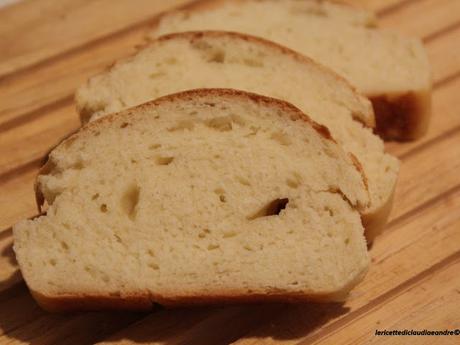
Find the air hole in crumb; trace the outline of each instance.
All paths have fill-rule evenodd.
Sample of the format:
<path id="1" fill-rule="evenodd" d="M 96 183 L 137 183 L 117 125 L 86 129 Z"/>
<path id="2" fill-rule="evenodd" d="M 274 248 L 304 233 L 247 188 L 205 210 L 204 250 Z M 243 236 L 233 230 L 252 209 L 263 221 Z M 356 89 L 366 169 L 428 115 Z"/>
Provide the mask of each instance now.
<path id="1" fill-rule="evenodd" d="M 150 73 L 148 77 L 151 79 L 153 79 L 166 75 L 166 73 L 162 72 L 154 72 Z"/>
<path id="2" fill-rule="evenodd" d="M 227 230 L 229 231 L 224 231 L 223 236 L 223 238 L 231 238 L 236 236 L 237 234 L 236 232 L 232 230 Z"/>
<path id="3" fill-rule="evenodd" d="M 218 117 L 210 119 L 206 121 L 205 120 L 205 125 L 210 128 L 216 130 L 223 132 L 232 130 L 233 126 L 232 125 L 232 120 L 230 116 L 221 116 L 223 117 Z"/>
<path id="4" fill-rule="evenodd" d="M 244 118 L 238 115 L 234 114 L 230 115 L 230 116 L 233 122 L 241 126 L 242 127 L 246 126 L 247 123 L 246 122 Z"/>
<path id="5" fill-rule="evenodd" d="M 294 188 L 298 188 L 300 185 L 302 181 L 302 177 L 299 173 L 295 172 L 293 172 L 291 177 L 290 177 L 286 179 L 286 183 L 289 187 Z"/>
<path id="6" fill-rule="evenodd" d="M 199 233 L 198 237 L 201 238 L 205 238 L 209 233 L 210 235 L 210 230 L 206 228 L 204 229 L 203 230 L 203 231 Z"/>
<path id="7" fill-rule="evenodd" d="M 163 145 L 159 144 L 153 144 L 148 147 L 150 151 L 151 150 L 155 150 L 161 147 Z"/>
<path id="8" fill-rule="evenodd" d="M 288 178 L 286 181 L 286 183 L 289 187 L 294 188 L 298 188 L 299 184 L 298 182 L 293 180 L 293 179 Z"/>
<path id="9" fill-rule="evenodd" d="M 253 59 L 247 58 L 243 60 L 243 62 L 246 66 L 251 67 L 263 67 L 263 62 L 260 60 Z"/>
<path id="10" fill-rule="evenodd" d="M 238 182 L 239 182 L 243 185 L 248 186 L 252 185 L 251 184 L 248 179 L 245 179 L 247 178 L 240 176 L 235 177 L 237 178 Z"/>
<path id="11" fill-rule="evenodd" d="M 245 244 L 243 247 L 245 250 L 251 251 L 255 250 L 249 245 Z"/>
<path id="12" fill-rule="evenodd" d="M 105 213 L 109 210 L 108 209 L 106 204 L 102 204 L 100 207 L 100 211 L 104 213 Z"/>
<path id="13" fill-rule="evenodd" d="M 99 196 L 99 193 L 97 193 L 92 196 L 92 200 L 96 200 Z"/>
<path id="14" fill-rule="evenodd" d="M 192 129 L 193 131 L 194 125 L 195 125 L 193 121 L 189 120 L 184 120 L 180 121 L 174 126 L 170 128 L 168 128 L 168 131 L 172 132 L 186 130 L 186 129 L 191 131 Z"/>
<path id="15" fill-rule="evenodd" d="M 174 57 L 170 57 L 166 59 L 165 62 L 170 65 L 173 65 L 177 63 L 179 61 Z"/>
<path id="16" fill-rule="evenodd" d="M 125 128 L 130 124 L 127 122 L 123 122 L 120 126 L 120 128 Z"/>
<path id="17" fill-rule="evenodd" d="M 75 162 L 69 167 L 76 170 L 82 170 L 84 168 L 84 164 L 83 161 L 79 160 Z"/>
<path id="18" fill-rule="evenodd" d="M 219 200 L 224 203 L 225 201 L 226 203 L 225 190 L 221 188 L 216 188 L 213 192 L 219 196 Z"/>
<path id="19" fill-rule="evenodd" d="M 137 212 L 137 206 L 139 202 L 140 189 L 138 185 L 134 184 L 130 184 L 126 189 L 123 194 L 121 198 L 121 206 L 126 215 L 132 220 L 134 220 Z"/>
<path id="20" fill-rule="evenodd" d="M 324 210 L 325 211 L 330 215 L 328 216 L 332 216 L 330 217 L 334 216 L 334 212 L 331 208 L 327 207 L 325 207 Z"/>
<path id="21" fill-rule="evenodd" d="M 174 157 L 171 157 L 159 156 L 155 158 L 155 160 L 157 165 L 169 165 L 174 159 Z"/>
<path id="22" fill-rule="evenodd" d="M 148 266 L 153 269 L 155 270 L 159 270 L 160 268 L 158 264 L 154 263 L 149 263 Z"/>
<path id="23" fill-rule="evenodd" d="M 57 262 L 55 259 L 50 259 L 49 263 L 53 266 L 56 266 Z"/>
<path id="24" fill-rule="evenodd" d="M 279 131 L 275 132 L 274 131 L 271 135 L 271 139 L 275 140 L 276 141 L 280 144 L 284 146 L 288 146 L 292 143 L 291 140 L 287 134 L 283 132 Z"/>
<path id="25" fill-rule="evenodd" d="M 152 257 L 155 257 L 155 254 L 153 250 L 151 249 L 150 248 L 147 252 L 148 255 Z"/>
<path id="26" fill-rule="evenodd" d="M 225 60 L 225 52 L 221 50 L 217 50 L 219 51 L 213 51 L 208 60 L 208 62 L 223 63 Z"/>
<path id="27" fill-rule="evenodd" d="M 121 237 L 117 234 L 114 234 L 114 236 L 117 242 L 119 243 L 123 243 L 123 241 Z"/>
<path id="28" fill-rule="evenodd" d="M 68 244 L 64 241 L 61 241 L 61 247 L 65 250 L 67 251 L 69 248 Z"/>
<path id="29" fill-rule="evenodd" d="M 220 246 L 217 244 L 209 244 L 207 247 L 208 250 L 214 250 L 219 248 Z"/>
<path id="30" fill-rule="evenodd" d="M 287 204 L 289 203 L 289 199 L 287 198 L 279 198 L 270 202 L 265 205 L 258 211 L 254 214 L 250 216 L 247 217 L 248 220 L 252 220 L 258 218 L 270 216 L 278 215 L 282 212 L 281 211 L 285 209 Z"/>
<path id="31" fill-rule="evenodd" d="M 349 245 L 350 241 L 350 238 L 346 238 L 344 242 L 346 245 Z"/>

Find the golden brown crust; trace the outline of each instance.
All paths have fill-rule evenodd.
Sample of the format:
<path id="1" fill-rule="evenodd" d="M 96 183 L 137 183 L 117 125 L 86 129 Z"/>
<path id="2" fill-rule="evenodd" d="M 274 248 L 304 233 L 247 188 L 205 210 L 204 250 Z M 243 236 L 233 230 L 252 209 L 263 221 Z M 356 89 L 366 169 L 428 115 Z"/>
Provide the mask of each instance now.
<path id="1" fill-rule="evenodd" d="M 338 82 L 344 84 L 351 89 L 355 97 L 361 102 L 367 102 L 366 98 L 359 94 L 355 87 L 344 78 L 332 70 L 324 66 L 308 57 L 288 48 L 271 41 L 261 38 L 242 33 L 223 31 L 216 31 L 210 30 L 208 31 L 192 31 L 168 34 L 157 38 L 142 46 L 142 48 L 151 48 L 162 42 L 177 39 L 183 39 L 188 40 L 193 43 L 193 41 L 208 37 L 211 38 L 221 37 L 242 40 L 267 47 L 276 51 L 280 54 L 288 56 L 296 60 L 301 63 L 314 66 L 325 73 L 330 75 Z M 369 114 L 352 113 L 353 118 L 366 126 L 371 128 L 375 127 L 375 119 L 371 105 L 368 106 Z M 77 108 L 82 124 L 87 123 L 94 112 L 83 107 L 84 108 Z M 119 63 L 128 61 L 138 54 L 139 50 L 130 56 L 118 61 Z M 104 74 L 111 71 L 116 64 L 115 63 L 98 75 Z"/>
<path id="2" fill-rule="evenodd" d="M 296 292 L 271 291 L 255 293 L 249 293 L 244 290 L 223 292 L 212 294 L 208 292 L 201 294 L 188 294 L 172 293 L 168 295 L 153 295 L 149 293 L 134 293 L 121 296 L 112 296 L 101 294 L 47 295 L 42 294 L 35 291 L 31 291 L 34 298 L 41 307 L 50 312 L 86 311 L 109 310 L 118 310 L 147 311 L 153 309 L 157 304 L 167 308 L 200 306 L 209 305 L 217 305 L 236 304 L 243 303 L 247 304 L 254 303 L 287 303 L 310 302 L 319 302 L 326 303 L 343 301 L 348 294 L 348 287 L 343 292 L 319 295 Z M 350 288 L 356 284 L 355 280 L 353 284 L 349 284 Z M 363 278 L 360 275 L 358 282 Z"/>
<path id="3" fill-rule="evenodd" d="M 416 91 L 393 95 L 380 95 L 370 96 L 376 116 L 377 125 L 375 130 L 384 140 L 411 140 L 418 139 L 426 133 L 431 115 L 431 90 L 425 90 L 421 91 Z"/>
<path id="4" fill-rule="evenodd" d="M 278 107 L 282 112 L 277 113 L 281 116 L 288 115 L 292 121 L 300 120 L 307 123 L 311 126 L 323 137 L 336 143 L 332 137 L 327 127 L 317 123 L 292 104 L 285 101 L 253 93 L 234 89 L 220 88 L 199 88 L 180 92 L 164 96 L 128 109 L 122 111 L 118 113 L 110 114 L 88 124 L 82 128 L 80 132 L 87 130 L 95 129 L 106 122 L 112 122 L 121 114 L 128 116 L 138 110 L 151 107 L 153 105 L 158 105 L 165 103 L 173 102 L 176 100 L 195 100 L 199 97 L 211 96 L 222 97 L 232 97 L 252 100 L 254 103 Z"/>

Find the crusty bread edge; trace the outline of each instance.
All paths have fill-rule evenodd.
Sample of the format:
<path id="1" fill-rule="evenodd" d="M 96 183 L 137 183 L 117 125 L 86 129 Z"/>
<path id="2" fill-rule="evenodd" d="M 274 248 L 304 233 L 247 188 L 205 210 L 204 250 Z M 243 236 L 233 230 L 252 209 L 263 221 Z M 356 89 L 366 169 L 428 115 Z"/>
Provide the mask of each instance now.
<path id="1" fill-rule="evenodd" d="M 122 63 L 131 59 L 140 53 L 140 49 L 148 48 L 165 41 L 181 38 L 193 42 L 194 40 L 201 39 L 205 37 L 227 37 L 239 39 L 249 42 L 266 46 L 270 49 L 274 49 L 283 55 L 289 56 L 301 63 L 314 66 L 326 74 L 329 74 L 339 82 L 350 88 L 357 101 L 367 107 L 368 114 L 360 114 L 352 113 L 352 118 L 367 127 L 374 128 L 376 123 L 372 106 L 368 99 L 359 93 L 355 87 L 347 80 L 332 70 L 318 62 L 289 48 L 263 38 L 258 37 L 243 33 L 225 31 L 207 30 L 202 31 L 191 31 L 167 34 L 150 41 L 144 45 L 140 46 L 136 52 L 129 56 L 119 60 L 115 63 Z M 81 107 L 77 96 L 77 111 L 79 112 L 81 123 L 84 124 L 88 122 L 93 112 Z M 112 64 L 110 67 L 95 76 L 98 76 L 110 72 L 116 64 Z"/>
<path id="2" fill-rule="evenodd" d="M 316 295 L 311 295 L 291 292 L 263 293 L 249 294 L 244 291 L 230 291 L 212 295 L 206 294 L 200 294 L 185 296 L 176 295 L 164 296 L 161 295 L 153 296 L 149 294 L 133 294 L 122 296 L 110 296 L 102 294 L 50 295 L 46 295 L 35 291 L 31 291 L 34 298 L 40 307 L 49 312 L 88 311 L 109 310 L 147 311 L 153 309 L 157 303 L 166 308 L 189 307 L 212 305 L 221 305 L 245 303 L 245 304 L 268 303 L 281 303 L 316 302 L 328 303 L 333 302 L 342 302 L 347 293 Z"/>
<path id="3" fill-rule="evenodd" d="M 431 104 L 432 102 L 431 89 L 419 90 L 396 94 L 381 95 L 368 95 L 371 101 L 373 106 L 376 119 L 376 133 L 381 136 L 384 140 L 398 140 L 402 141 L 413 140 L 420 138 L 427 132 L 431 116 Z"/>
<path id="4" fill-rule="evenodd" d="M 361 214 L 362 222 L 365 229 L 365 236 L 369 245 L 375 240 L 375 238 L 383 232 L 388 221 L 393 206 L 396 184 L 392 190 L 390 195 L 386 202 L 375 212 L 369 213 L 365 213 Z"/>
<path id="5" fill-rule="evenodd" d="M 265 292 L 249 293 L 244 290 L 229 290 L 215 291 L 211 294 L 207 291 L 186 295 L 173 290 L 165 294 L 152 294 L 148 292 L 140 293 L 128 293 L 123 295 L 109 295 L 97 292 L 74 294 L 48 295 L 34 290 L 30 290 L 33 297 L 42 308 L 50 312 L 114 310 L 147 311 L 153 309 L 157 304 L 167 308 L 188 307 L 194 307 L 208 305 L 222 305 L 243 303 L 247 304 L 268 303 L 302 303 L 307 302 L 330 303 L 344 302 L 352 288 L 358 284 L 366 275 L 368 268 L 362 271 L 351 281 L 339 291 L 329 293 L 313 294 L 289 291 L 269 290 Z"/>
<path id="6" fill-rule="evenodd" d="M 367 270 L 363 270 L 351 281 L 339 291 L 329 293 L 317 294 L 283 291 L 267 291 L 267 293 L 249 293 L 245 291 L 221 291 L 213 294 L 199 295 L 179 296 L 177 292 L 153 296 L 149 293 L 134 293 L 121 296 L 114 296 L 95 293 L 68 295 L 47 295 L 38 291 L 31 290 L 32 295 L 43 309 L 56 312 L 61 311 L 84 310 L 116 309 L 135 310 L 150 310 L 155 302 L 168 307 L 193 305 L 238 303 L 243 302 L 247 303 L 270 302 L 305 302 L 310 301 L 323 302 L 342 301 L 348 293 L 364 276 Z M 110 123 L 122 118 L 126 120 L 137 110 L 167 102 L 172 102 L 176 99 L 185 99 L 209 95 L 219 96 L 238 97 L 249 99 L 257 103 L 275 105 L 285 112 L 277 112 L 281 116 L 286 115 L 293 120 L 300 120 L 310 125 L 324 138 L 335 142 L 327 128 L 316 123 L 294 106 L 286 102 L 264 96 L 231 89 L 196 89 L 165 96 L 158 99 L 123 111 L 119 113 L 109 115 L 86 125 L 78 132 L 63 141 L 60 145 L 64 145 L 74 140 L 79 136 L 99 130 L 105 123 Z M 366 179 L 359 162 L 350 154 L 352 162 L 363 178 L 363 184 L 367 189 Z M 52 163 L 48 163 L 40 170 L 40 174 L 45 174 L 52 170 Z M 41 193 L 37 187 L 37 200 L 43 200 Z"/>

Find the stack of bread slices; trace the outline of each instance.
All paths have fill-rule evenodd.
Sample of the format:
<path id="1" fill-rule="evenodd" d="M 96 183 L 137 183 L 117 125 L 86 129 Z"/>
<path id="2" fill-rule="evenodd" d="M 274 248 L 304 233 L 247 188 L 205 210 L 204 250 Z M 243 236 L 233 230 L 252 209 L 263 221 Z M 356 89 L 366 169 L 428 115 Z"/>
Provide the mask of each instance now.
<path id="1" fill-rule="evenodd" d="M 134 55 L 115 63 L 111 68 L 89 79 L 76 93 L 77 108 L 84 126 L 51 152 L 36 181 L 37 200 L 47 213 L 33 220 L 22 221 L 14 227 L 14 248 L 23 275 L 35 299 L 47 310 L 120 309 L 149 309 L 156 302 L 167 306 L 233 302 L 281 301 L 341 301 L 365 275 L 369 261 L 367 246 L 383 230 L 390 211 L 399 168 L 398 160 L 385 152 L 381 137 L 405 140 L 421 136 L 426 129 L 430 110 L 430 75 L 426 56 L 419 41 L 375 28 L 372 14 L 340 3 L 309 0 L 240 0 L 203 2 L 184 10 L 166 13 L 156 22 L 146 45 Z"/>

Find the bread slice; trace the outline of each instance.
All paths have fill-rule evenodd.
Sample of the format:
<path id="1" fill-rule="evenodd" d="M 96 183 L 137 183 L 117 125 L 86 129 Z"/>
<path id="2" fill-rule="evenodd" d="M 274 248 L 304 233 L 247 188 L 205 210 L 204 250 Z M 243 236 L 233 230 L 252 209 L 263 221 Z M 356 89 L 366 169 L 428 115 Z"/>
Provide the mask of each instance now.
<path id="1" fill-rule="evenodd" d="M 190 32 L 169 35 L 152 42 L 135 56 L 117 63 L 110 70 L 92 78 L 76 92 L 77 105 L 84 121 L 91 117 L 97 118 L 174 92 L 201 87 L 224 87 L 244 90 L 285 100 L 297 106 L 316 121 L 328 127 L 335 139 L 347 150 L 353 153 L 362 164 L 368 180 L 372 203 L 363 213 L 363 220 L 366 230 L 366 236 L 370 242 L 380 233 L 388 217 L 400 163 L 393 157 L 384 153 L 383 142 L 361 123 L 373 124 L 372 108 L 368 100 L 354 91 L 346 81 L 329 70 L 292 51 L 267 41 L 241 34 L 221 32 Z"/>
<path id="2" fill-rule="evenodd" d="M 372 100 L 376 114 L 378 132 L 385 138 L 406 140 L 418 138 L 426 132 L 431 110 L 431 86 L 430 69 L 426 53 L 419 39 L 408 38 L 388 31 L 375 29 L 374 14 L 342 4 L 323 1 L 271 0 L 247 0 L 221 1 L 202 1 L 188 10 L 167 13 L 160 19 L 151 33 L 150 38 L 174 32 L 197 30 L 221 30 L 242 32 L 262 37 L 277 42 L 308 56 L 331 68 L 347 79 Z"/>
<path id="3" fill-rule="evenodd" d="M 327 301 L 341 299 L 363 276 L 368 265 L 368 255 L 358 210 L 368 203 L 368 193 L 360 167 L 330 136 L 327 129 L 313 122 L 289 103 L 239 91 L 219 89 L 202 89 L 171 95 L 90 123 L 51 152 L 48 162 L 37 180 L 37 188 L 49 205 L 46 216 L 21 222 L 14 227 L 14 250 L 24 278 L 38 302 L 48 310 L 116 308 L 147 309 L 155 302 L 166 306 L 241 301 L 285 301 L 312 300 Z"/>

